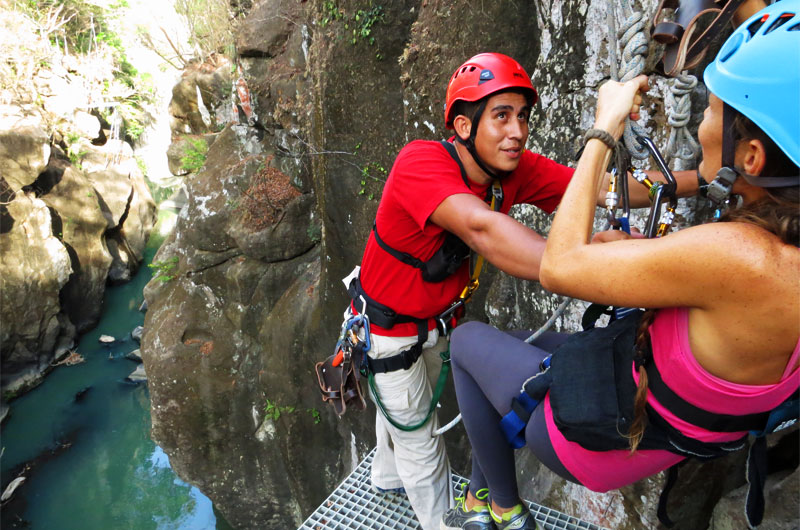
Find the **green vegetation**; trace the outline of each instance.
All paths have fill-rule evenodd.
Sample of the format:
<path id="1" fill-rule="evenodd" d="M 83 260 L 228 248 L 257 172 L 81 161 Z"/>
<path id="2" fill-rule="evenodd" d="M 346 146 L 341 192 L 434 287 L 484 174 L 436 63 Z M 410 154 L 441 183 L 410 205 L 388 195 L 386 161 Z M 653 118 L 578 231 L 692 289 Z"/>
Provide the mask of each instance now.
<path id="1" fill-rule="evenodd" d="M 319 411 L 315 408 L 309 408 L 305 410 L 311 415 L 314 421 L 314 424 L 319 424 L 321 421 L 321 416 Z"/>
<path id="2" fill-rule="evenodd" d="M 292 406 L 282 406 L 277 403 L 267 398 L 264 410 L 267 418 L 269 418 L 274 422 L 278 420 L 283 414 L 290 414 L 296 411 L 296 407 Z M 315 408 L 308 408 L 304 411 L 309 414 L 313 420 L 314 424 L 319 424 L 321 421 L 321 413 Z"/>
<path id="3" fill-rule="evenodd" d="M 158 280 L 163 283 L 166 283 L 172 280 L 176 277 L 175 273 L 179 260 L 180 259 L 176 256 L 169 259 L 155 261 L 148 265 L 152 269 L 155 271 L 154 279 Z"/>
<path id="4" fill-rule="evenodd" d="M 364 166 L 359 166 L 361 175 L 360 182 L 360 188 L 358 194 L 365 196 L 368 200 L 376 200 L 376 193 L 374 184 L 378 186 L 378 190 L 382 190 L 388 176 L 388 170 L 381 164 L 374 162 L 367 162 Z M 354 149 L 354 154 L 358 154 L 362 144 L 358 143 Z"/>
<path id="5" fill-rule="evenodd" d="M 10 11 L 6 11 L 0 21 L 0 31 L 14 33 L 4 41 L 12 44 L 3 50 L 6 60 L 0 63 L 0 89 L 9 89 L 23 100 L 27 99 L 42 106 L 43 102 L 34 81 L 39 71 L 60 63 L 66 58 L 72 77 L 80 77 L 87 88 L 85 101 L 74 101 L 76 107 L 106 106 L 117 108 L 122 116 L 121 136 L 133 143 L 140 137 L 149 121 L 145 110 L 154 100 L 152 81 L 138 72 L 128 60 L 122 39 L 114 28 L 123 23 L 129 6 L 126 0 L 121 0 L 104 7 L 91 0 L 12 0 Z"/>
<path id="6" fill-rule="evenodd" d="M 312 243 L 318 243 L 321 239 L 321 224 L 317 222 L 312 221 L 312 222 L 307 229 L 307 234 Z"/>
<path id="7" fill-rule="evenodd" d="M 353 13 L 348 13 L 338 5 L 338 0 L 327 0 L 322 3 L 322 8 L 320 24 L 324 27 L 336 21 L 343 21 L 344 29 L 349 32 L 349 39 L 352 45 L 356 45 L 360 42 L 373 46 L 376 42 L 374 31 L 375 26 L 380 23 L 385 24 L 385 15 L 383 6 L 374 4 L 372 0 L 369 0 L 367 8 L 359 9 Z M 374 55 L 377 60 L 383 59 L 382 53 L 378 49 Z"/>
<path id="8" fill-rule="evenodd" d="M 81 149 L 77 142 L 81 139 L 80 135 L 73 133 L 68 133 L 65 139 L 67 146 L 67 155 L 72 165 L 79 168 L 81 167 L 80 161 L 87 152 L 86 150 Z"/>
<path id="9" fill-rule="evenodd" d="M 269 416 L 273 421 L 277 421 L 280 418 L 281 414 L 286 414 L 291 413 L 295 411 L 295 407 L 291 406 L 280 406 L 276 403 L 273 402 L 267 398 L 266 403 L 264 410 L 268 418 Z"/>
<path id="10" fill-rule="evenodd" d="M 177 0 L 175 6 L 177 12 L 185 17 L 190 27 L 190 44 L 200 51 L 202 60 L 214 54 L 222 54 L 233 60 L 235 56 L 235 30 L 239 21 L 244 15 L 249 2 L 242 0 Z"/>
<path id="11" fill-rule="evenodd" d="M 372 34 L 372 27 L 378 22 L 385 22 L 385 19 L 382 6 L 378 5 L 370 8 L 369 10 L 358 10 L 354 17 L 355 26 L 352 31 L 353 36 L 351 41 L 354 46 L 359 38 L 372 45 L 376 42 Z"/>
<path id="12" fill-rule="evenodd" d="M 202 138 L 196 138 L 184 137 L 188 142 L 190 144 L 185 153 L 180 160 L 182 168 L 188 172 L 195 173 L 201 169 L 204 166 L 207 159 L 208 145 L 206 141 Z"/>

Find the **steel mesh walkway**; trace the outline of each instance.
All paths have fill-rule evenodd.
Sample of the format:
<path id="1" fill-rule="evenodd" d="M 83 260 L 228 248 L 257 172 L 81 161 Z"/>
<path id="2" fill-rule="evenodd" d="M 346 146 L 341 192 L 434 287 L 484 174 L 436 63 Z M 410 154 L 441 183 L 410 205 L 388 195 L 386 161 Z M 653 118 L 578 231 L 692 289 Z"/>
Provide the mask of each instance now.
<path id="1" fill-rule="evenodd" d="M 374 448 L 357 467 L 305 521 L 297 530 L 337 530 L 348 529 L 371 530 L 419 530 L 420 526 L 405 494 L 378 494 L 371 490 L 370 468 L 374 452 Z M 532 502 L 527 502 L 541 528 L 548 530 L 605 530 L 605 529 Z M 453 485 L 459 492 L 466 479 L 453 474 Z"/>

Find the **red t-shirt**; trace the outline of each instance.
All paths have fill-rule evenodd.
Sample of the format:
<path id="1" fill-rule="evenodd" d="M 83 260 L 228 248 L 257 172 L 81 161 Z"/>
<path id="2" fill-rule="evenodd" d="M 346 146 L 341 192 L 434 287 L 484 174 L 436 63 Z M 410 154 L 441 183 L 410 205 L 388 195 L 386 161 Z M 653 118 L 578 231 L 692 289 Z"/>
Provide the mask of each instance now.
<path id="1" fill-rule="evenodd" d="M 469 189 L 465 184 L 458 165 L 440 142 L 417 140 L 406 145 L 398 154 L 387 180 L 376 216 L 377 229 L 381 239 L 389 246 L 427 262 L 442 244 L 446 235 L 445 230 L 429 221 L 429 217 L 445 198 L 458 193 L 471 193 L 484 200 L 489 186 L 479 186 L 470 181 Z M 364 291 L 374 300 L 393 309 L 398 313 L 418 318 L 428 318 L 438 315 L 458 297 L 469 280 L 469 260 L 455 273 L 440 283 L 423 282 L 421 270 L 403 263 L 380 248 L 371 231 L 362 260 L 360 278 Z M 524 203 L 533 204 L 550 214 L 558 205 L 571 178 L 574 170 L 535 153 L 525 151 L 516 170 L 501 181 L 504 198 L 500 212 L 508 213 L 512 205 Z M 397 324 L 388 330 L 372 325 L 372 331 L 383 336 L 412 336 L 417 334 L 414 323 Z"/>

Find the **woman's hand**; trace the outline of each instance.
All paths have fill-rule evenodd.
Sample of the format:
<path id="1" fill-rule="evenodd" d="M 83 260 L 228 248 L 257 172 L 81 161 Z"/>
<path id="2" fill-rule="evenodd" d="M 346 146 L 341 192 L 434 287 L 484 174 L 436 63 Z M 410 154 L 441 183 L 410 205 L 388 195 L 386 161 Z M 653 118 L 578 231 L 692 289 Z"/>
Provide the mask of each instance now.
<path id="1" fill-rule="evenodd" d="M 602 129 L 613 135 L 615 139 L 619 139 L 624 131 L 625 118 L 629 116 L 633 120 L 639 120 L 639 111 L 642 100 L 641 92 L 646 92 L 649 88 L 648 79 L 646 75 L 641 75 L 624 83 L 609 81 L 602 85 L 599 90 L 595 122 L 594 128 Z"/>

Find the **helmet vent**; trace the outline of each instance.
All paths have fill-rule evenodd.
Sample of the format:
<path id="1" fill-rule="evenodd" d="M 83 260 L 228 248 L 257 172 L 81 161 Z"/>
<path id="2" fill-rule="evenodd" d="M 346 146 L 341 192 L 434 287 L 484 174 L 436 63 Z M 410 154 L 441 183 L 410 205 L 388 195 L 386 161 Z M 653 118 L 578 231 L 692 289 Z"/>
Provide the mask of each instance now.
<path id="1" fill-rule="evenodd" d="M 759 19 L 751 23 L 747 28 L 749 32 L 751 37 L 755 35 L 756 33 L 767 20 L 770 15 L 766 14 Z"/>
<path id="2" fill-rule="evenodd" d="M 795 15 L 794 13 L 784 13 L 773 22 L 764 33 L 766 35 L 782 26 L 790 21 Z"/>

